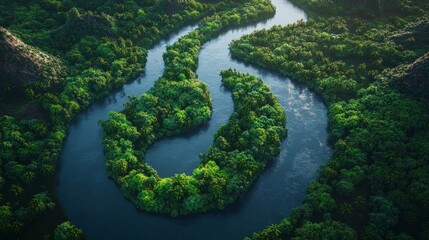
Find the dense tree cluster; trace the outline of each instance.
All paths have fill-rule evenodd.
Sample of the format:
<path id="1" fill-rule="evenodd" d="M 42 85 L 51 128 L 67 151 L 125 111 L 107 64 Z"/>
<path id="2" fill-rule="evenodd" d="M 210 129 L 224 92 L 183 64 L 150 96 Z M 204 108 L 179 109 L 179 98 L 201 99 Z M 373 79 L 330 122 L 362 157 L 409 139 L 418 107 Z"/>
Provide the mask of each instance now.
<path id="1" fill-rule="evenodd" d="M 34 119 L 17 122 L 14 118 L 8 116 L 0 117 L 0 138 L 1 142 L 0 161 L 0 188 L 1 192 L 0 197 L 0 223 L 0 232 L 5 233 L 18 232 L 22 230 L 23 226 L 34 218 L 53 208 L 54 204 L 51 193 L 45 192 L 49 189 L 45 188 L 53 182 L 52 176 L 55 174 L 55 165 L 60 153 L 62 140 L 65 136 L 65 131 L 61 128 L 49 130 L 49 128 L 44 121 Z M 42 187 L 39 183 L 43 183 Z"/>
<path id="2" fill-rule="evenodd" d="M 253 239 L 426 239 L 428 235 L 429 211 L 429 154 L 429 118 L 426 82 L 422 80 L 427 74 L 427 55 L 414 62 L 419 57 L 429 51 L 426 16 L 368 20 L 337 17 L 311 19 L 307 22 L 301 22 L 284 27 L 276 27 L 256 32 L 232 43 L 231 50 L 234 56 L 247 62 L 275 70 L 305 83 L 321 95 L 328 105 L 329 132 L 334 152 L 331 160 L 321 168 L 319 177 L 309 185 L 303 203 L 281 222 L 253 235 Z M 309 4 L 322 1 L 304 1 Z M 413 1 L 417 7 L 420 1 Z"/>
<path id="3" fill-rule="evenodd" d="M 54 235 L 54 239 L 57 240 L 81 240 L 85 239 L 82 231 L 68 221 L 58 225 L 58 226 L 55 230 Z"/>
<path id="4" fill-rule="evenodd" d="M 338 15 L 351 16 L 349 15 L 368 17 L 372 18 L 378 16 L 389 16 L 393 15 L 404 16 L 411 14 L 419 14 L 423 13 L 429 9 L 429 3 L 425 0 L 354 0 L 291 0 L 295 3 L 313 15 L 322 15 L 327 16 Z"/>
<path id="5" fill-rule="evenodd" d="M 184 25 L 225 10 L 247 12 L 254 14 L 228 23 L 220 22 L 226 26 L 231 26 L 261 19 L 273 14 L 274 10 L 268 1 L 252 1 L 260 10 L 248 5 L 246 9 L 230 10 L 251 1 L 202 1 L 194 0 L 108 1 L 104 0 L 90 1 L 27 0 L 13 1 L 0 0 L 0 26 L 4 27 L 28 44 L 42 50 L 59 59 L 64 68 L 60 85 L 40 91 L 30 86 L 26 99 L 18 98 L 11 100 L 6 109 L 1 102 L 1 113 L 13 116 L 0 116 L 0 209 L 0 235 L 14 239 L 24 231 L 37 217 L 42 222 L 46 212 L 53 207 L 53 189 L 57 162 L 70 119 L 95 101 L 134 78 L 143 71 L 146 58 L 146 50 L 163 37 Z M 161 102 L 165 101 L 163 111 L 168 109 L 163 122 L 171 132 L 180 127 L 197 125 L 207 120 L 210 115 L 209 99 L 205 85 L 197 81 L 188 68 L 195 70 L 200 43 L 205 41 L 200 33 L 181 41 L 176 47 L 191 48 L 188 53 L 179 51 L 186 56 L 182 61 L 183 55 L 178 55 L 172 50 L 169 59 L 181 69 L 170 69 L 164 78 L 175 80 L 162 83 L 165 88 L 151 91 L 156 95 L 170 94 L 179 98 L 178 93 L 187 92 L 177 102 L 180 106 L 191 105 L 187 109 L 175 106 L 171 109 L 166 106 L 173 102 L 162 97 Z M 59 239 L 71 232 L 76 232 L 67 225 L 63 225 L 58 232 Z M 0 81 L 5 82 L 5 75 L 0 73 Z M 150 119 L 140 118 L 150 123 Z"/>
<path id="6" fill-rule="evenodd" d="M 427 162 L 429 141 L 429 116 L 427 99 L 416 100 L 395 91 L 385 84 L 377 83 L 359 92 L 358 98 L 347 102 L 340 101 L 329 106 L 329 119 L 330 131 L 334 144 L 333 157 L 327 165 L 322 167 L 319 178 L 308 187 L 307 194 L 301 206 L 294 210 L 290 216 L 279 224 L 270 227 L 259 233 L 253 234 L 255 239 L 291 238 L 295 237 L 305 239 L 307 234 L 323 234 L 323 226 L 326 221 L 337 221 L 343 224 L 342 230 L 354 237 L 348 239 L 383 239 L 387 238 L 398 239 L 423 239 L 427 236 L 429 188 L 429 166 Z M 344 239 L 342 233 L 332 233 L 335 238 Z M 321 229 L 306 229 L 309 224 Z"/>
<path id="7" fill-rule="evenodd" d="M 0 116 L 0 238 L 16 238 L 32 222 L 54 207 L 53 185 L 57 161 L 68 124 L 73 117 L 92 103 L 142 73 L 146 58 L 146 49 L 174 30 L 203 18 L 198 29 L 171 45 L 165 55 L 166 71 L 149 93 L 131 99 L 122 113 L 111 113 L 109 120 L 102 123 L 107 135 L 105 141 L 108 174 L 121 185 L 123 191 L 140 209 L 177 216 L 223 208 L 237 199 L 253 182 L 270 159 L 278 153 L 281 139 L 286 135 L 284 113 L 266 85 L 259 79 L 230 70 L 222 72 L 223 82 L 233 93 L 235 110 L 228 123 L 217 131 L 213 145 L 190 177 L 181 173 L 163 180 L 144 161 L 145 150 L 162 137 L 180 133 L 200 125 L 210 117 L 211 107 L 206 85 L 198 81 L 195 74 L 200 46 L 226 28 L 264 19 L 275 11 L 268 0 L 156 0 L 144 1 L 24 0 L 14 1 L 0 0 L 0 25 L 28 44 L 31 51 L 40 49 L 59 59 L 53 66 L 44 65 L 40 75 L 43 79 L 25 88 L 26 99 L 11 103 L 9 116 Z M 406 65 L 429 51 L 427 0 L 421 0 L 292 0 L 313 14 L 347 14 L 366 18 L 323 18 L 258 32 L 233 43 L 231 49 L 235 57 L 279 71 L 307 84 L 324 98 L 329 107 L 329 129 L 334 149 L 332 160 L 321 169 L 320 177 L 309 186 L 303 204 L 282 222 L 254 235 L 257 239 L 292 238 L 296 239 L 327 238 L 352 239 L 358 238 L 373 239 L 381 238 L 398 239 L 424 238 L 428 236 L 429 219 L 428 134 L 428 95 L 423 88 L 415 92 L 409 74 L 424 69 Z M 56 239 L 82 239 L 82 232 L 68 222 L 59 225 L 52 236 Z M 37 115 L 40 119 L 22 119 L 17 110 L 29 106 L 29 112 L 35 103 L 44 111 Z M 11 87 L 5 74 L 0 74 L 1 86 Z M 49 71 L 58 69 L 61 77 L 57 80 Z M 374 18 L 379 16 L 394 16 L 389 18 Z"/>
<path id="8" fill-rule="evenodd" d="M 176 43 L 169 47 L 164 55 L 166 67 L 163 77 L 157 80 L 154 87 L 139 99 L 135 97 L 130 99 L 122 113 L 110 113 L 110 119 L 102 124 L 107 134 L 105 141 L 105 147 L 107 158 L 107 173 L 120 184 L 126 196 L 132 200 L 139 208 L 152 212 L 166 213 L 175 216 L 199 212 L 215 208 L 223 208 L 226 204 L 234 201 L 236 197 L 229 196 L 224 192 L 203 201 L 202 194 L 192 177 L 184 175 L 178 175 L 168 179 L 160 179 L 150 166 L 142 162 L 144 151 L 157 140 L 165 136 L 181 133 L 191 128 L 198 127 L 209 119 L 211 112 L 211 102 L 207 87 L 196 78 L 195 72 L 197 67 L 198 55 L 201 45 L 223 29 L 263 18 L 274 13 L 274 9 L 269 1 L 254 0 L 235 9 L 219 13 L 204 20 L 197 29 L 180 39 Z M 183 190 L 177 189 L 184 196 L 180 197 L 169 196 L 170 187 L 172 179 L 185 188 Z M 187 207 L 183 201 L 189 197 L 192 201 L 192 208 Z M 219 167 L 211 164 L 213 173 L 217 172 Z M 219 139 L 225 146 L 230 144 L 223 138 Z M 159 188 L 162 193 L 154 194 L 154 190 Z M 212 201 L 221 201 L 222 204 L 209 203 Z M 219 176 L 221 182 L 226 184 L 226 180 Z M 230 197 L 230 199 L 218 199 L 222 196 L 224 198 Z M 237 20 L 236 16 L 241 16 Z"/>
<path id="9" fill-rule="evenodd" d="M 423 43 L 428 42 L 429 38 L 419 37 L 428 29 L 424 27 L 420 28 L 411 27 L 413 23 L 393 19 L 384 21 L 370 22 L 355 18 L 332 17 L 327 19 L 320 18 L 297 22 L 285 28 L 278 26 L 268 30 L 262 30 L 246 36 L 237 41 L 233 41 L 230 48 L 233 56 L 244 61 L 253 62 L 257 65 L 279 71 L 283 74 L 305 83 L 321 95 L 327 103 L 354 97 L 359 89 L 366 86 L 374 81 L 375 77 L 387 67 L 394 67 L 403 63 L 408 63 L 416 59 L 422 48 L 429 47 Z M 404 32 L 408 32 L 407 41 L 403 44 L 398 44 L 399 36 Z M 412 19 L 422 25 L 429 23 L 428 19 L 424 18 Z M 417 52 L 414 45 L 417 38 L 422 44 Z M 374 29 L 384 29 L 378 32 Z"/>
<path id="10" fill-rule="evenodd" d="M 144 112 L 138 112 L 133 103 L 126 108 L 123 113 L 112 112 L 108 121 L 102 123 L 106 132 L 105 145 L 108 173 L 113 178 L 120 184 L 123 192 L 140 209 L 151 212 L 171 214 L 173 217 L 207 211 L 213 209 L 222 209 L 227 205 L 233 202 L 251 186 L 268 161 L 279 153 L 281 140 L 286 136 L 285 121 L 285 114 L 278 101 L 262 80 L 250 75 L 239 73 L 233 70 L 226 70 L 221 73 L 225 87 L 232 90 L 235 109 L 227 124 L 221 127 L 216 133 L 214 142 L 207 155 L 202 155 L 199 167 L 194 170 L 192 175 L 176 174 L 169 178 L 160 178 L 154 169 L 144 161 L 144 151 L 148 148 L 149 139 L 155 139 L 152 127 L 145 128 L 156 122 L 156 116 L 149 116 Z M 144 102 L 156 107 L 156 103 L 150 95 L 143 95 Z"/>

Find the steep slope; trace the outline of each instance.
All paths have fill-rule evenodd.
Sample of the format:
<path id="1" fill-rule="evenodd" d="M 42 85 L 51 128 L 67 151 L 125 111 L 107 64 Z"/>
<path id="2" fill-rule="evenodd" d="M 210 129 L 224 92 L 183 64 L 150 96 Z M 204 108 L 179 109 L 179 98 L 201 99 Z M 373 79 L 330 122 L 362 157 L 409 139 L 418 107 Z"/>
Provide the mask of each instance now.
<path id="1" fill-rule="evenodd" d="M 394 76 L 392 76 L 392 83 L 394 87 L 403 92 L 409 94 L 416 96 L 420 96 L 429 97 L 429 53 L 426 53 L 425 55 L 417 59 L 416 61 L 409 65 L 405 65 L 401 66 L 394 70 Z"/>
<path id="2" fill-rule="evenodd" d="M 42 52 L 35 48 L 26 44 L 6 29 L 0 26 L 0 73 L 2 76 L 0 79 L 0 98 L 11 94 L 24 93 L 30 96 L 30 97 L 39 92 L 43 92 L 52 88 L 60 85 L 65 75 L 65 71 L 60 60 L 55 57 Z"/>

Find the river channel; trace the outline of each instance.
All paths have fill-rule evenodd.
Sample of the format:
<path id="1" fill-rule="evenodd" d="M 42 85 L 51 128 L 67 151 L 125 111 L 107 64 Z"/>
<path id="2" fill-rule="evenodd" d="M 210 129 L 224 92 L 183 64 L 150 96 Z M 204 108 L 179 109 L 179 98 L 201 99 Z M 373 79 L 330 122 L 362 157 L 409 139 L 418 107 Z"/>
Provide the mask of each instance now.
<path id="1" fill-rule="evenodd" d="M 167 216 L 155 215 L 139 211 L 124 197 L 119 188 L 105 173 L 105 159 L 102 145 L 103 131 L 97 121 L 107 119 L 109 111 L 120 111 L 131 95 L 139 96 L 147 91 L 162 74 L 164 69 L 162 53 L 181 36 L 185 35 L 198 26 L 191 26 L 184 28 L 165 39 L 149 50 L 145 74 L 116 92 L 92 105 L 89 109 L 77 116 L 70 126 L 60 159 L 57 190 L 60 202 L 70 220 L 83 230 L 88 239 L 240 239 L 271 224 L 279 222 L 301 203 L 308 183 L 315 178 L 321 165 L 327 162 L 331 155 L 331 150 L 328 144 L 326 107 L 318 97 L 306 87 L 277 74 L 246 65 L 231 58 L 228 45 L 233 40 L 257 30 L 274 26 L 290 24 L 302 19 L 306 20 L 306 14 L 285 0 L 271 0 L 276 7 L 276 15 L 267 21 L 246 27 L 229 30 L 205 44 L 200 51 L 197 74 L 199 79 L 208 84 L 213 104 L 213 110 L 210 122 L 191 133 L 161 140 L 152 146 L 146 155 L 146 159 L 158 172 L 161 177 L 167 177 L 177 173 L 190 173 L 198 165 L 200 152 L 205 153 L 212 143 L 214 134 L 221 124 L 225 124 L 233 110 L 232 94 L 221 86 L 220 70 L 231 68 L 260 77 L 269 85 L 286 112 L 288 135 L 281 145 L 281 152 L 263 172 L 252 188 L 236 203 L 222 211 L 215 211 L 199 215 L 174 219 Z"/>

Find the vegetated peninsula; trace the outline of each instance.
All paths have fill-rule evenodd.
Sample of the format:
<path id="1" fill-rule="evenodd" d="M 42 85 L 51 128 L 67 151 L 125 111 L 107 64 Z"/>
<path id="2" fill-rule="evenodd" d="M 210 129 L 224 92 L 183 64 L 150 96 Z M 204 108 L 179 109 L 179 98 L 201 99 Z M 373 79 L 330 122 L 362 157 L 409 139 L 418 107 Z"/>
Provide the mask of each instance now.
<path id="1" fill-rule="evenodd" d="M 80 239 L 83 233 L 66 220 L 54 192 L 58 158 L 70 121 L 79 113 L 88 108 L 91 104 L 132 80 L 144 71 L 147 49 L 174 31 L 220 12 L 238 7 L 249 1 L 194 1 L 161 0 L 147 1 L 59 1 L 55 0 L 13 1 L 0 0 L 0 26 L 2 26 L 2 55 L 1 79 L 0 156 L 0 233 L 2 239 L 35 238 Z M 232 21 L 240 25 L 239 18 Z M 256 15 L 253 19 L 265 17 Z"/>
<path id="2" fill-rule="evenodd" d="M 429 237 L 429 124 L 428 74 L 429 28 L 428 1 L 355 1 L 295 0 L 297 4 L 310 12 L 312 17 L 306 22 L 302 21 L 291 25 L 256 32 L 235 41 L 230 46 L 233 56 L 246 62 L 277 71 L 307 85 L 321 96 L 328 106 L 329 132 L 334 152 L 331 160 L 321 168 L 319 177 L 308 186 L 307 193 L 301 206 L 293 210 L 292 214 L 279 223 L 253 234 L 254 239 L 425 239 Z"/>
<path id="3" fill-rule="evenodd" d="M 277 100 L 259 80 L 232 72 L 223 72 L 226 87 L 233 90 L 236 111 L 232 115 L 228 124 L 218 132 L 213 146 L 209 151 L 208 156 L 202 157 L 201 165 L 189 176 L 185 174 L 177 174 L 170 178 L 160 178 L 154 169 L 144 161 L 144 156 L 148 148 L 161 138 L 178 134 L 199 127 L 211 117 L 211 102 L 207 87 L 196 78 L 196 73 L 199 50 L 203 44 L 226 28 L 260 20 L 275 13 L 270 1 L 260 0 L 253 0 L 234 9 L 221 12 L 214 16 L 206 18 L 197 29 L 186 35 L 169 47 L 164 57 L 166 67 L 163 75 L 148 92 L 139 99 L 135 97 L 130 99 L 122 113 L 112 112 L 108 121 L 102 123 L 106 133 L 104 144 L 107 158 L 107 172 L 120 185 L 123 192 L 138 208 L 150 212 L 169 214 L 174 217 L 208 211 L 212 209 L 221 209 L 237 200 L 241 193 L 247 190 L 257 177 L 268 161 L 278 154 L 281 140 L 285 135 L 285 116 Z M 252 85 L 237 89 L 228 81 L 231 77 L 243 85 L 248 80 Z M 249 98 L 242 96 L 247 94 L 252 94 Z"/>
<path id="4" fill-rule="evenodd" d="M 261 79 L 231 70 L 226 70 L 221 73 L 224 85 L 232 91 L 235 109 L 228 122 L 217 131 L 214 142 L 207 154 L 202 156 L 200 165 L 193 171 L 192 175 L 178 174 L 168 178 L 160 178 L 155 170 L 143 160 L 144 152 L 149 145 L 146 133 L 148 128 L 154 128 L 146 123 L 148 119 L 155 119 L 150 110 L 155 104 L 156 98 L 143 95 L 141 99 L 132 99 L 122 113 L 112 113 L 109 120 L 102 123 L 107 133 L 104 141 L 108 162 L 107 166 L 109 174 L 119 183 L 124 194 L 140 209 L 150 212 L 169 214 L 174 217 L 204 212 L 214 209 L 221 209 L 237 200 L 238 197 L 250 187 L 270 160 L 279 153 L 281 141 L 286 135 L 285 122 L 285 114 L 278 101 Z M 144 143 L 138 148 L 140 142 Z"/>
<path id="5" fill-rule="evenodd" d="M 131 98 L 122 112 L 114 113 L 102 124 L 106 132 L 105 144 L 107 172 L 121 187 L 122 191 L 140 210 L 176 216 L 199 213 L 215 209 L 222 209 L 233 202 L 251 186 L 265 166 L 278 152 L 281 140 L 286 136 L 285 115 L 276 98 L 262 80 L 250 75 L 228 70 L 222 71 L 223 83 L 233 94 L 234 111 L 227 124 L 217 131 L 213 144 L 191 176 L 179 174 L 169 178 L 161 178 L 144 161 L 144 151 L 159 139 L 197 128 L 210 119 L 211 105 L 208 89 L 195 75 L 199 50 L 203 44 L 229 27 L 241 26 L 270 17 L 275 11 L 268 0 L 152 0 L 148 1 L 84 0 L 0 0 L 0 239 L 84 239 L 84 233 L 69 222 L 56 198 L 55 187 L 58 160 L 71 120 L 97 100 L 109 95 L 144 72 L 148 49 L 172 32 L 190 24 L 199 22 L 199 27 L 168 48 L 165 56 L 166 70 L 154 87 L 140 98 Z M 310 15 L 309 20 L 253 33 L 231 43 L 231 54 L 238 60 L 278 72 L 304 84 L 321 96 L 328 107 L 329 133 L 334 152 L 331 160 L 320 169 L 319 177 L 309 185 L 303 203 L 282 221 L 252 235 L 253 239 L 428 239 L 429 231 L 429 5 L 428 0 L 291 0 Z"/>

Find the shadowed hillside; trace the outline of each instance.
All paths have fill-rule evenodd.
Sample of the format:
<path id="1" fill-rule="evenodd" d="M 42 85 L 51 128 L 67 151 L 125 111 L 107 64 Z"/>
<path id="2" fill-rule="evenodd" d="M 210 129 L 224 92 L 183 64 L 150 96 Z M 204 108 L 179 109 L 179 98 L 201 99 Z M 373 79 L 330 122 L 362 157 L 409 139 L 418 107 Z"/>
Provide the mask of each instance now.
<path id="1" fill-rule="evenodd" d="M 0 98 L 10 95 L 10 94 L 19 95 L 25 94 L 31 97 L 36 93 L 46 91 L 59 86 L 64 78 L 65 72 L 60 60 L 52 56 L 42 52 L 33 47 L 26 44 L 6 29 L 0 26 L 0 72 L 2 76 L 0 80 Z"/>

